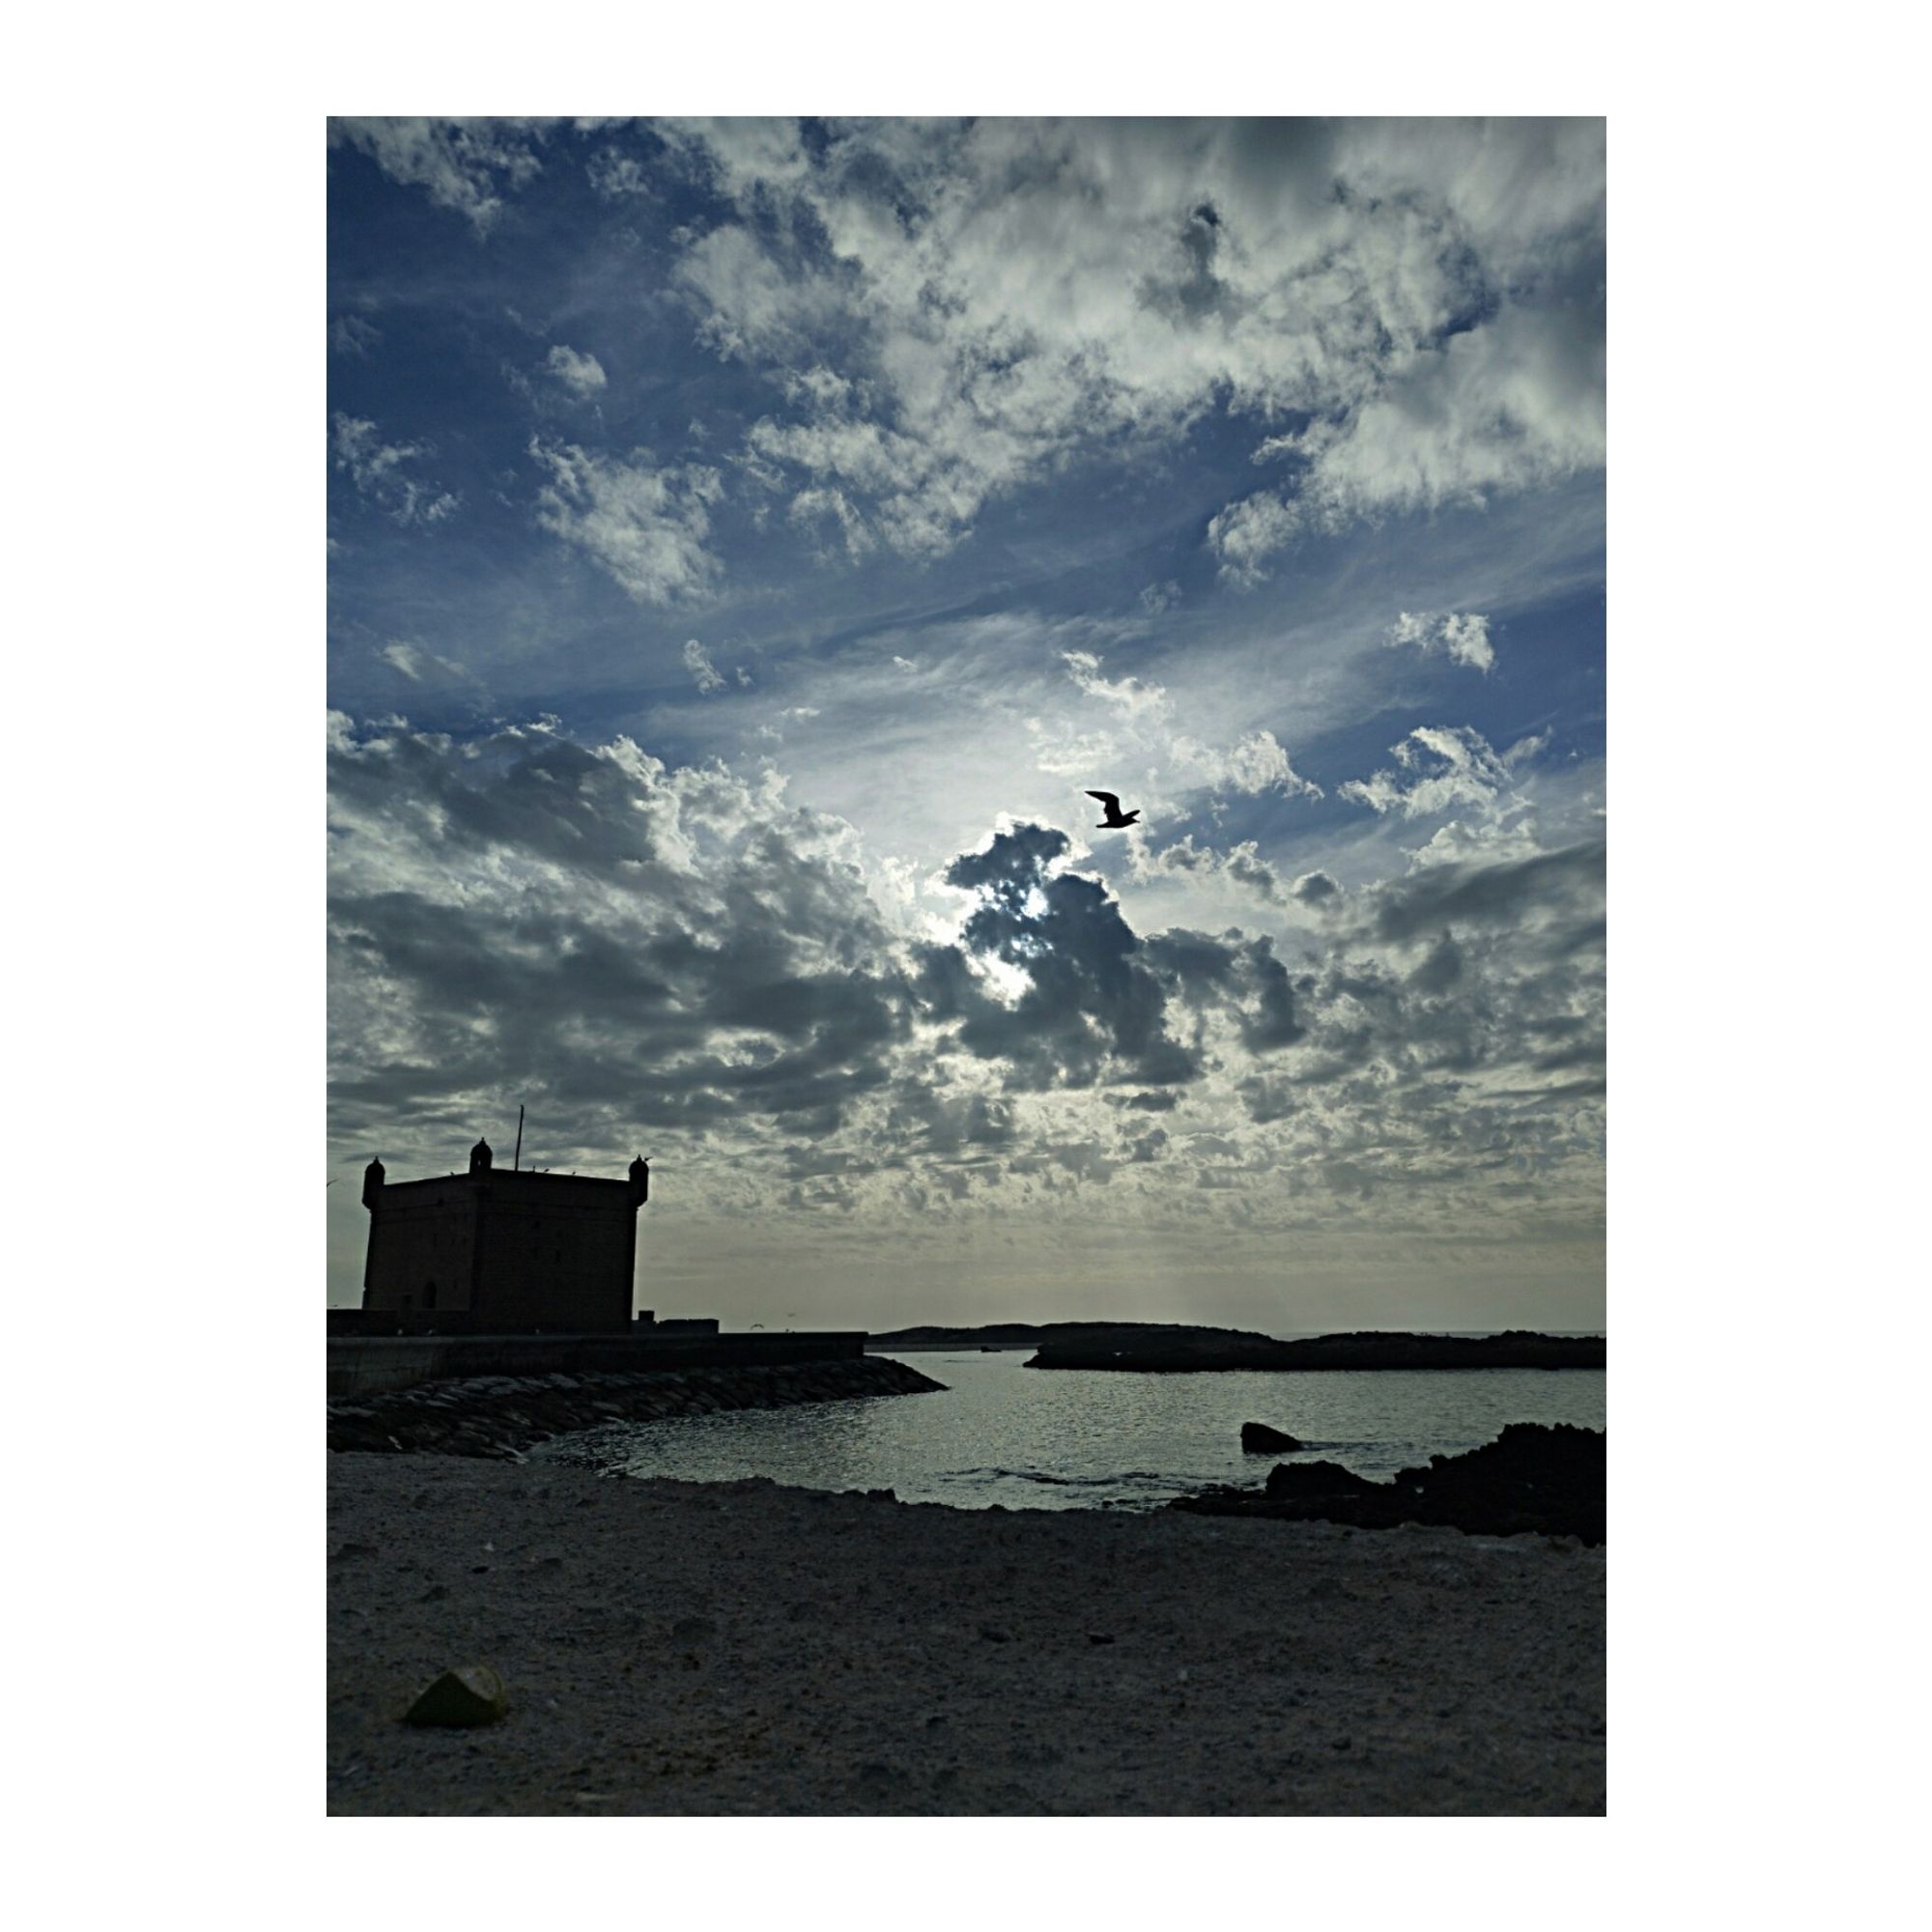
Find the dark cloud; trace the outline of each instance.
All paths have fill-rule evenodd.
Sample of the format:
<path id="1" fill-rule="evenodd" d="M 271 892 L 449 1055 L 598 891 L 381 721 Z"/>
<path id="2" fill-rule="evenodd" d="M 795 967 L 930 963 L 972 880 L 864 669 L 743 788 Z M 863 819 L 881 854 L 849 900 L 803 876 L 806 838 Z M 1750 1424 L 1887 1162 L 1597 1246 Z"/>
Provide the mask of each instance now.
<path id="1" fill-rule="evenodd" d="M 546 730 L 501 728 L 468 742 L 392 723 L 357 731 L 339 724 L 330 761 L 332 1128 L 340 1149 L 432 1172 L 458 1159 L 478 1126 L 528 1103 L 540 1163 L 599 1165 L 619 1148 L 703 1161 L 707 1208 L 827 1213 L 856 1230 L 882 1212 L 943 1218 L 1035 1204 L 1050 1213 L 1097 1185 L 1181 1219 L 1208 1208 L 1230 1227 L 1277 1225 L 1287 1210 L 1382 1224 L 1393 1211 L 1477 1214 L 1499 1201 L 1593 1200 L 1601 1164 L 1601 843 L 1492 864 L 1438 865 L 1332 901 L 1336 915 L 1291 963 L 1272 938 L 1236 929 L 1137 932 L 1104 881 L 1072 866 L 1068 835 L 1037 822 L 1010 827 L 947 866 L 944 882 L 971 897 L 953 943 L 916 942 L 884 922 L 853 859 L 850 827 L 788 806 L 775 782 L 666 765 L 625 741 L 588 750 Z"/>
<path id="2" fill-rule="evenodd" d="M 1425 931 L 1454 923 L 1519 924 L 1553 905 L 1570 911 L 1577 900 L 1593 894 L 1600 906 L 1605 874 L 1605 844 L 1600 838 L 1520 860 L 1488 865 L 1473 863 L 1433 867 L 1382 887 L 1375 895 L 1374 926 L 1378 937 L 1390 941 L 1408 940 Z M 1602 932 L 1601 914 L 1566 920 L 1563 937 L 1570 944 L 1585 944 Z"/>
<path id="3" fill-rule="evenodd" d="M 912 1026 L 911 991 L 856 869 L 836 856 L 836 829 L 795 812 L 766 823 L 751 791 L 703 773 L 671 775 L 629 747 L 605 756 L 543 736 L 505 732 L 467 745 L 400 730 L 338 740 L 331 762 L 336 887 L 331 904 L 337 1130 L 371 1138 L 442 1127 L 514 1094 L 544 1110 L 552 1134 L 571 1143 L 626 1145 L 646 1126 L 698 1128 L 751 1115 L 819 1132 L 838 1128 L 852 1101 L 888 1084 L 891 1053 Z"/>
<path id="4" fill-rule="evenodd" d="M 934 1019 L 956 1024 L 955 1040 L 972 1055 L 1009 1062 L 1008 1081 L 1017 1087 L 1087 1087 L 1101 1081 L 1175 1084 L 1199 1076 L 1199 1056 L 1166 1031 L 1167 990 L 1102 882 L 1075 872 L 1053 869 L 1070 848 L 1065 833 L 1029 823 L 996 835 L 985 850 L 957 857 L 944 875 L 947 884 L 979 895 L 956 946 L 924 948 L 920 989 Z M 975 956 L 1012 967 L 1025 977 L 1024 990 L 1009 1003 L 987 991 L 968 962 Z"/>

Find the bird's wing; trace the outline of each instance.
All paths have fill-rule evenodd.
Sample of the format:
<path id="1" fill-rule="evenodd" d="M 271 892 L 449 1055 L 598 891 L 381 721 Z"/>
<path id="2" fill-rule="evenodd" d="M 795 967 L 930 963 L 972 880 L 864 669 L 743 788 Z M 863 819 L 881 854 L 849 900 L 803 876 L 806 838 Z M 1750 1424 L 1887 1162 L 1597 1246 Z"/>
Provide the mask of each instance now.
<path id="1" fill-rule="evenodd" d="M 1103 791 L 1088 790 L 1085 794 L 1101 802 L 1111 810 L 1118 810 L 1120 802 L 1118 795 Z"/>

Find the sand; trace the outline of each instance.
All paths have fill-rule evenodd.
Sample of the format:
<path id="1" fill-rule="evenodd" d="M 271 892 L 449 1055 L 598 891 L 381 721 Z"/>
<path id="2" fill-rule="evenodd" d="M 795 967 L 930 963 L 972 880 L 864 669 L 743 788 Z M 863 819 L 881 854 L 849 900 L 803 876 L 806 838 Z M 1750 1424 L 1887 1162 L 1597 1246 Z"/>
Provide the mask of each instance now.
<path id="1" fill-rule="evenodd" d="M 982 1815 L 1600 1814 L 1605 1808 L 1605 1554 L 1548 1539 L 1103 1512 L 978 1512 L 744 1483 L 613 1480 L 557 1464 L 514 1465 L 448 1456 L 347 1454 L 329 1457 L 327 1804 L 331 1814 Z M 489 1663 L 508 1685 L 509 1715 L 484 1729 L 427 1731 L 399 1721 L 416 1693 L 445 1666 Z"/>

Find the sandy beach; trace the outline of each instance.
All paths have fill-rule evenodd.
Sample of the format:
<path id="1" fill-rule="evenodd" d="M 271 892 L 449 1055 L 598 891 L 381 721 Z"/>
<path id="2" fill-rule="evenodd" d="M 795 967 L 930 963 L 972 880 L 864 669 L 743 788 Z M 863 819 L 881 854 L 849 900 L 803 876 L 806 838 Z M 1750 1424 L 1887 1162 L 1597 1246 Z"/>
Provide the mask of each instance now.
<path id="1" fill-rule="evenodd" d="M 333 1814 L 1598 1814 L 1605 1808 L 1605 1552 L 1567 1540 L 1105 1512 L 982 1512 L 743 1483 L 613 1480 L 557 1464 L 520 1465 L 445 1456 L 340 1453 L 328 1466 L 328 1810 Z M 509 1715 L 480 1730 L 421 1730 L 399 1721 L 417 1691 L 446 1666 L 488 1663 L 509 1687 Z"/>

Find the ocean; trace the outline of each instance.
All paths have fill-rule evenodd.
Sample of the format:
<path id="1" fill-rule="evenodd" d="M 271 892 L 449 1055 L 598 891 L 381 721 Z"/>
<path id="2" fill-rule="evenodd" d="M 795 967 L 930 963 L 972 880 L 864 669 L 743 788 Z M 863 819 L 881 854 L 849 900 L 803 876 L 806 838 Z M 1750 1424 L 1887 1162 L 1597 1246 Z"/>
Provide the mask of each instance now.
<path id="1" fill-rule="evenodd" d="M 1150 1508 L 1215 1483 L 1259 1484 L 1276 1460 L 1332 1460 L 1370 1479 L 1480 1445 L 1516 1421 L 1605 1427 L 1605 1372 L 1514 1370 L 1167 1374 L 1027 1370 L 1030 1349 L 1001 1352 L 918 1351 L 897 1356 L 947 1387 L 943 1393 L 613 1424 L 542 1445 L 531 1456 L 630 1474 L 709 1482 L 762 1476 L 789 1486 L 835 1491 L 891 1489 L 902 1500 L 970 1508 Z M 1238 1430 L 1250 1420 L 1285 1431 L 1307 1444 L 1296 1459 L 1242 1453 Z"/>

